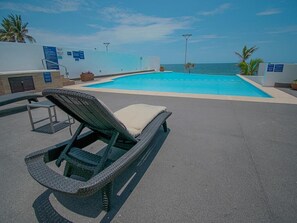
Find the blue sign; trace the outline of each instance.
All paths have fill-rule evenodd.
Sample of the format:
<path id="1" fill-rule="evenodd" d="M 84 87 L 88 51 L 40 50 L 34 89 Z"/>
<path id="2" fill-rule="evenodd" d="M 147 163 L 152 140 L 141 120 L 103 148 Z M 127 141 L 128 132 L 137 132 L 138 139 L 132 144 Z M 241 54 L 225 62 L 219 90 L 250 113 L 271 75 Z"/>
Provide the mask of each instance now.
<path id="1" fill-rule="evenodd" d="M 43 46 L 44 54 L 45 58 L 47 61 L 46 60 L 46 65 L 47 69 L 52 69 L 59 70 L 58 60 L 56 48 L 57 47 Z M 52 62 L 49 62 L 50 61 Z"/>
<path id="2" fill-rule="evenodd" d="M 69 50 L 67 53 L 68 56 L 71 56 L 72 54 L 71 50 L 70 52 Z"/>
<path id="3" fill-rule="evenodd" d="M 267 72 L 273 72 L 274 70 L 274 64 L 268 64 L 267 68 Z"/>
<path id="4" fill-rule="evenodd" d="M 74 51 L 72 52 L 73 54 L 73 58 L 78 59 L 80 58 L 80 52 L 78 51 Z"/>
<path id="5" fill-rule="evenodd" d="M 84 51 L 79 51 L 79 59 L 85 59 L 84 55 Z"/>
<path id="6" fill-rule="evenodd" d="M 284 64 L 275 64 L 274 68 L 274 72 L 283 72 Z"/>
<path id="7" fill-rule="evenodd" d="M 43 72 L 43 76 L 45 84 L 46 83 L 51 83 L 52 81 L 51 73 L 49 72 Z"/>

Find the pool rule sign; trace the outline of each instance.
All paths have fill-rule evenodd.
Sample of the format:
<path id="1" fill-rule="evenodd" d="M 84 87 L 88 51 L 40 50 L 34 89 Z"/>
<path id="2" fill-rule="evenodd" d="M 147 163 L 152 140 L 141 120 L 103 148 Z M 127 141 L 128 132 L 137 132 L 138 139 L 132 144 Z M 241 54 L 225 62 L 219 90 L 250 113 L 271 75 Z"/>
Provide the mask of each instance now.
<path id="1" fill-rule="evenodd" d="M 51 83 L 52 81 L 51 73 L 49 72 L 43 72 L 43 76 L 45 84 L 46 83 Z"/>
<path id="2" fill-rule="evenodd" d="M 56 48 L 57 47 L 43 46 L 44 54 L 46 61 L 47 70 L 48 69 L 52 69 L 59 70 L 58 60 Z M 52 62 L 49 62 L 50 61 Z"/>
<path id="3" fill-rule="evenodd" d="M 267 72 L 283 72 L 284 66 L 284 64 L 268 64 L 267 68 Z"/>

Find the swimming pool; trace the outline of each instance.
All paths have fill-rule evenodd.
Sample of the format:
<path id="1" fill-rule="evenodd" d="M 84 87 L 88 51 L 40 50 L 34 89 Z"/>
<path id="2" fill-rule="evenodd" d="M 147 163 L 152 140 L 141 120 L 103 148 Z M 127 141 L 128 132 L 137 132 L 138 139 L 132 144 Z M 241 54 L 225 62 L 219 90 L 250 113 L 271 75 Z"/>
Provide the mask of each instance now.
<path id="1" fill-rule="evenodd" d="M 87 85 L 83 87 L 92 88 L 105 88 L 110 89 L 131 90 L 135 90 L 159 92 L 169 92 L 182 93 L 201 94 L 226 95 L 235 96 L 245 96 L 254 97 L 271 98 L 271 96 L 239 77 L 235 75 L 218 75 L 198 74 L 194 74 L 170 72 L 158 72 L 154 73 L 140 74 L 116 78 L 109 82 Z"/>

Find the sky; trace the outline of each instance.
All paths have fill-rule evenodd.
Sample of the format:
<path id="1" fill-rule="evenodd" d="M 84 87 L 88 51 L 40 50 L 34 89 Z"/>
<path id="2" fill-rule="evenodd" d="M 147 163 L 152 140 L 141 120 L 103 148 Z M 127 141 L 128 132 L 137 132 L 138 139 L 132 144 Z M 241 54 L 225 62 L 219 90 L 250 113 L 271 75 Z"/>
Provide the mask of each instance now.
<path id="1" fill-rule="evenodd" d="M 66 47 L 72 47 L 82 49 L 94 49 L 105 52 L 105 42 L 110 42 L 109 51 L 113 52 L 133 54 L 143 56 L 159 56 L 162 64 L 184 63 L 186 41 L 182 34 L 192 34 L 188 41 L 187 61 L 194 63 L 237 63 L 239 59 L 234 52 L 240 52 L 245 44 L 249 47 L 257 46 L 258 50 L 253 54 L 253 58 L 261 58 L 266 62 L 297 63 L 297 0 L 229 0 L 224 1 L 214 0 L 185 0 L 181 1 L 167 0 L 76 0 L 0 0 L 0 20 L 12 13 L 22 16 L 23 22 L 28 22 L 29 34 L 34 37 L 39 45 Z"/>

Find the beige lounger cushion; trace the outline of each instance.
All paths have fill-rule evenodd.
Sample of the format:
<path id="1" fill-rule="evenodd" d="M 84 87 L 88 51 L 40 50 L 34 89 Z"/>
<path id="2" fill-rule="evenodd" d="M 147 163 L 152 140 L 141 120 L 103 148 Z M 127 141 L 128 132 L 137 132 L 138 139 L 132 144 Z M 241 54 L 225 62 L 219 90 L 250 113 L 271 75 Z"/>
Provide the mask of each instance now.
<path id="1" fill-rule="evenodd" d="M 160 113 L 166 110 L 166 107 L 162 106 L 155 106 L 144 104 L 134 104 L 121 109 L 114 113 L 114 114 L 125 126 L 129 132 L 129 133 L 135 137 L 139 135 L 146 126 Z"/>

